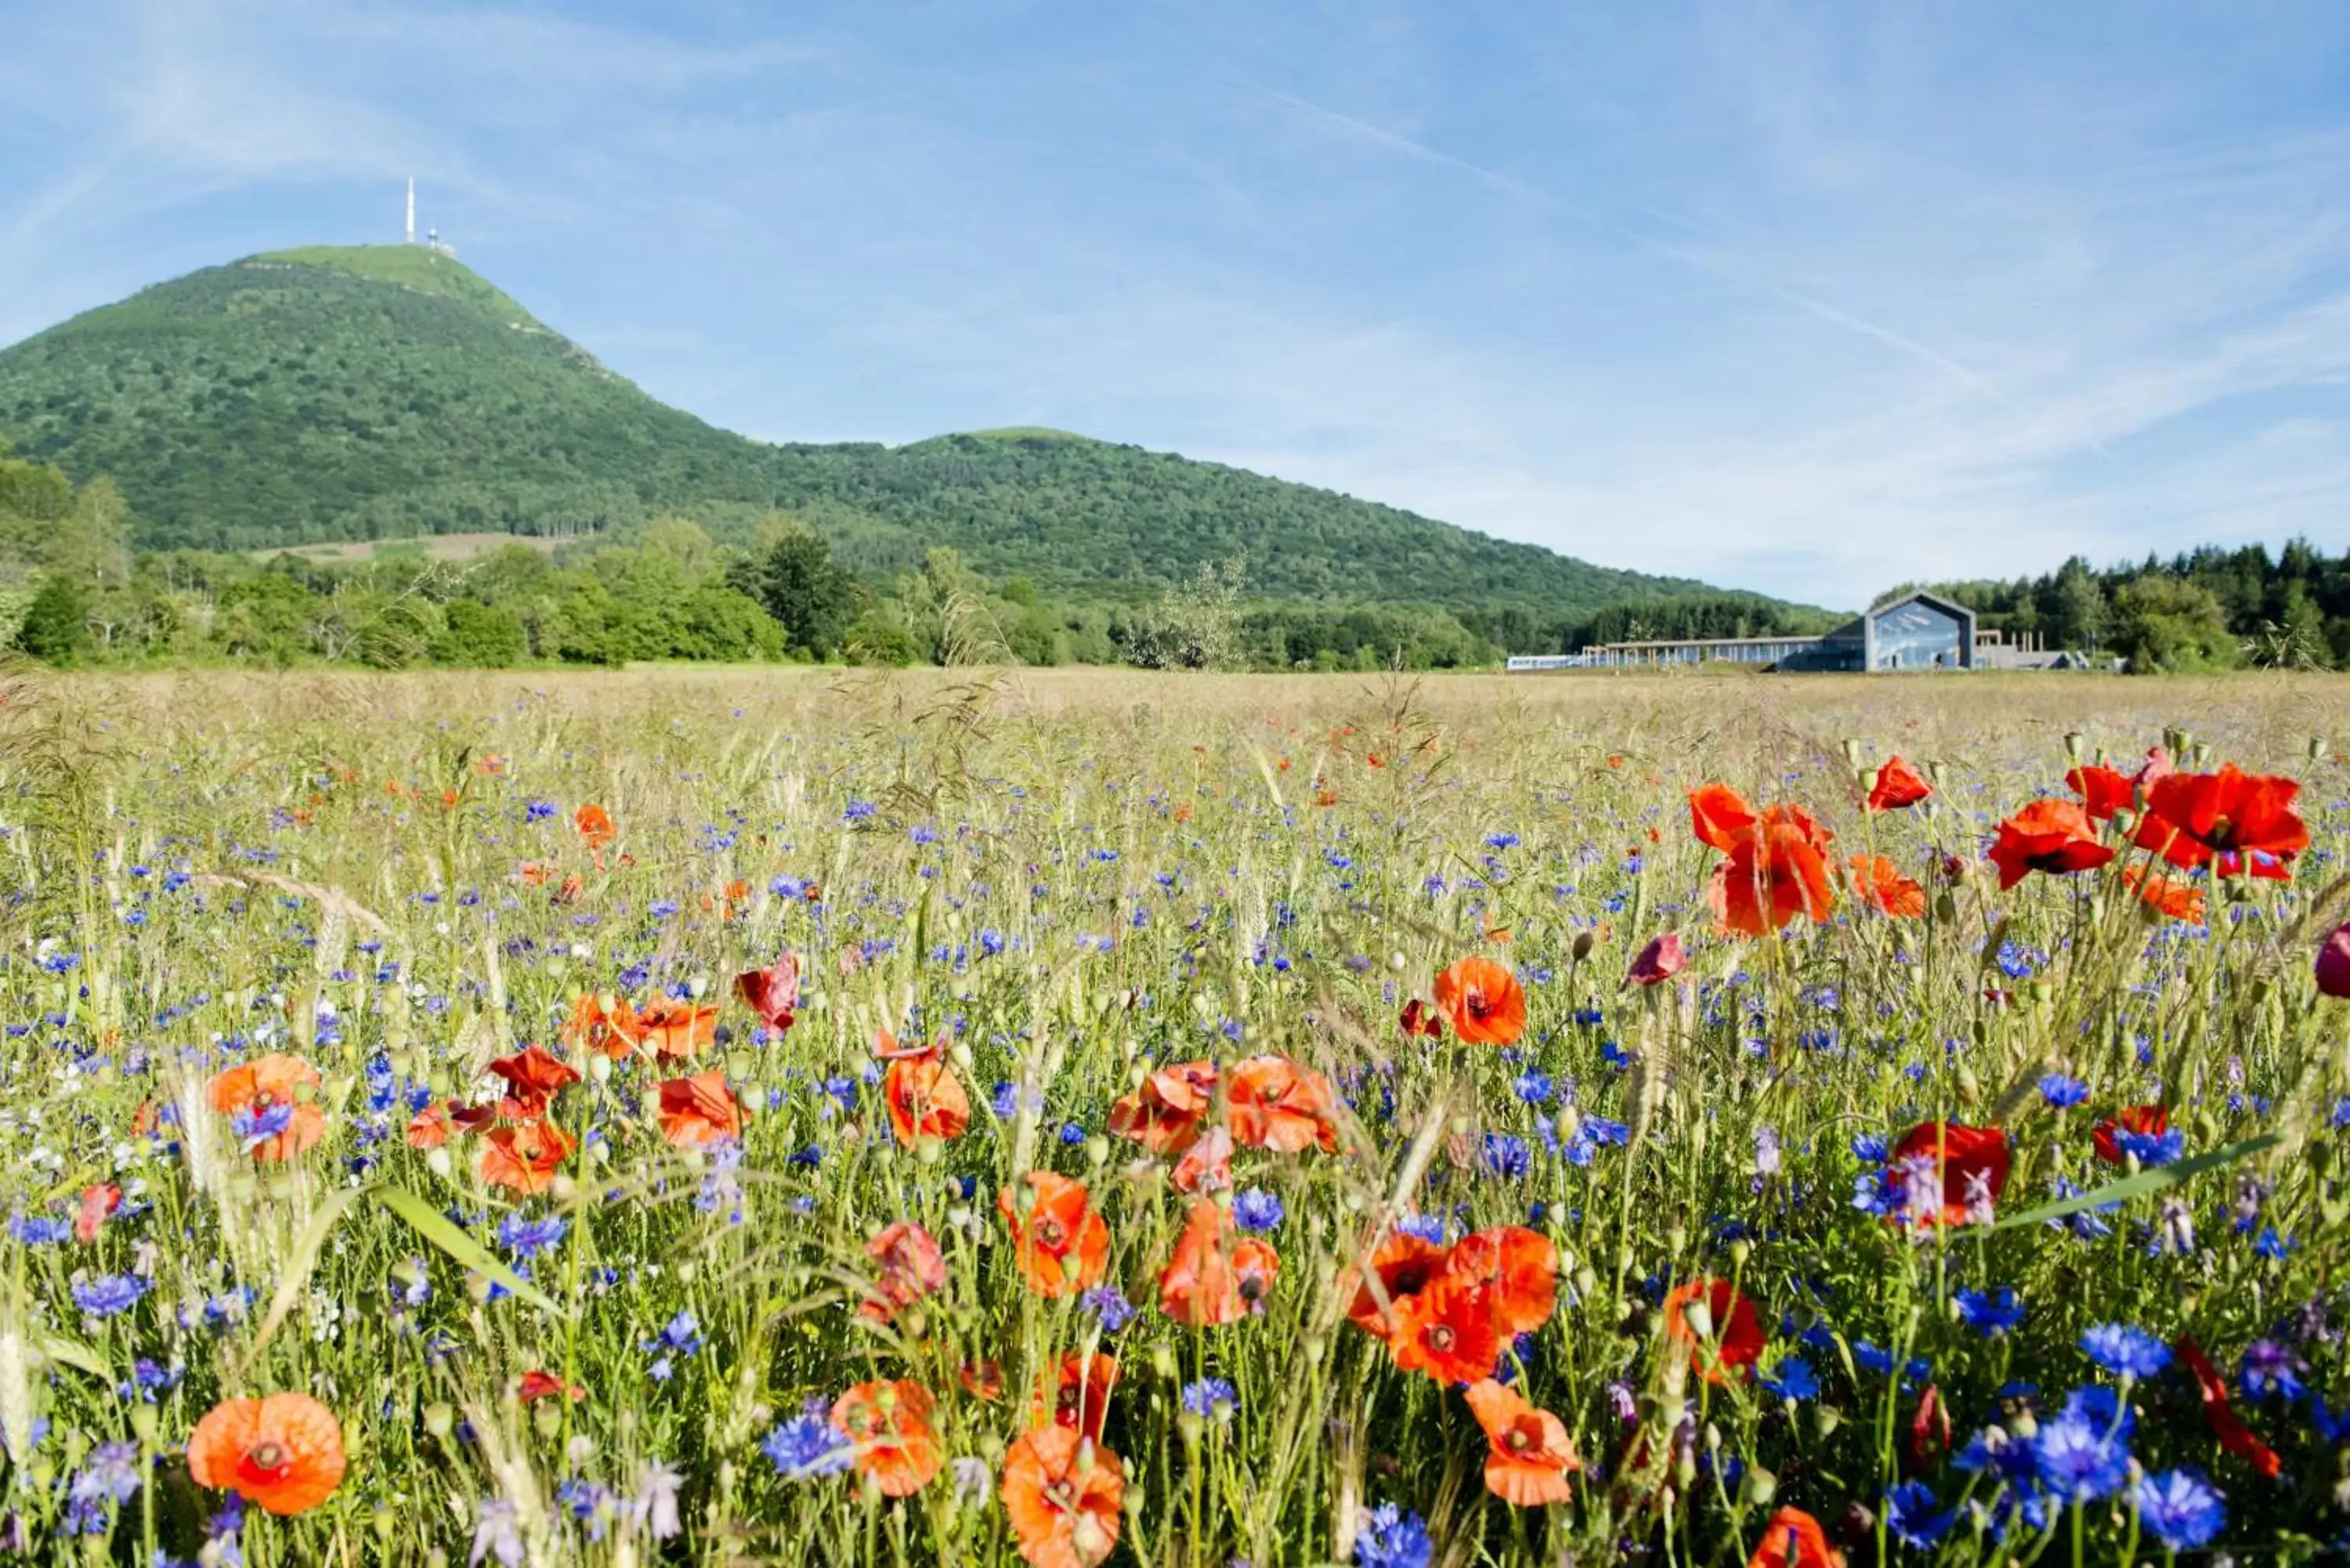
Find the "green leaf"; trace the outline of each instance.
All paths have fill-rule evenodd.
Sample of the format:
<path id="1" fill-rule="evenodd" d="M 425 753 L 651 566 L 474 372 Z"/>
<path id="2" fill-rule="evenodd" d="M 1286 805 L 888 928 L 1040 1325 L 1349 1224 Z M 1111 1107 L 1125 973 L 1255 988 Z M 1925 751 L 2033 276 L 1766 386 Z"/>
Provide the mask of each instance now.
<path id="1" fill-rule="evenodd" d="M 336 1190 L 321 1203 L 297 1241 L 296 1251 L 282 1272 L 270 1305 L 237 1372 L 240 1377 L 256 1363 L 259 1356 L 299 1299 L 335 1223 L 365 1189 L 347 1188 Z"/>
<path id="2" fill-rule="evenodd" d="M 2283 1135 L 2272 1133 L 2145 1171 L 2096 1189 L 2061 1199 L 1998 1220 L 1992 1226 L 1975 1228 L 1970 1232 L 1979 1238 L 2064 1217 L 2083 1210 L 2152 1194 L 2180 1184 L 2201 1172 L 2231 1165 L 2279 1144 Z"/>
<path id="3" fill-rule="evenodd" d="M 374 1189 L 373 1197 L 464 1269 L 482 1274 L 552 1316 L 563 1316 L 561 1308 L 464 1232 L 425 1199 L 397 1186 Z"/>
<path id="4" fill-rule="evenodd" d="M 78 1341 L 57 1335 L 44 1335 L 37 1338 L 38 1348 L 48 1359 L 76 1368 L 109 1384 L 117 1380 L 105 1361 L 95 1352 Z"/>

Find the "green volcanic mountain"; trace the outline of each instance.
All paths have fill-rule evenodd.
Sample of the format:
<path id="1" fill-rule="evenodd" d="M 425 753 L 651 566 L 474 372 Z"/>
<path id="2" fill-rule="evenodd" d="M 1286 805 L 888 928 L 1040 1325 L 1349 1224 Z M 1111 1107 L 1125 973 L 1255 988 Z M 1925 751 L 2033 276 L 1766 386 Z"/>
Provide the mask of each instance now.
<path id="1" fill-rule="evenodd" d="M 24 456 L 55 462 L 77 480 L 109 475 L 130 503 L 143 546 L 233 548 L 486 530 L 543 535 L 630 528 L 658 512 L 683 512 L 738 538 L 771 509 L 797 510 L 831 538 L 847 564 L 868 570 L 911 566 L 929 545 L 955 545 L 985 572 L 1024 575 L 1060 591 L 1129 596 L 1242 554 L 1252 594 L 1295 600 L 1527 606 L 1559 616 L 1617 600 L 1700 590 L 1690 581 L 1612 570 L 1363 501 L 1213 464 L 1040 429 L 945 436 L 911 444 L 767 445 L 722 431 L 653 400 L 455 260 L 417 246 L 287 250 L 200 271 L 80 316 L 0 352 L 0 433 Z"/>

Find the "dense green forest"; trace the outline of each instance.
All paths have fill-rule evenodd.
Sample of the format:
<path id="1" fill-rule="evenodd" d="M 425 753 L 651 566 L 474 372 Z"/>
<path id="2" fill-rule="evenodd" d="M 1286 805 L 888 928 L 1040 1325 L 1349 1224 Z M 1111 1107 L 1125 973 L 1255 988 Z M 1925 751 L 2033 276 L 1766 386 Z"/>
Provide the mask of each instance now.
<path id="1" fill-rule="evenodd" d="M 0 430 L 24 456 L 55 462 L 78 483 L 108 475 L 130 503 L 141 548 L 240 550 L 317 541 L 495 532 L 558 538 L 629 534 L 661 514 L 691 517 L 720 543 L 747 549 L 768 514 L 789 511 L 822 535 L 849 570 L 885 576 L 919 569 L 932 547 L 951 547 L 988 575 L 1027 578 L 1062 600 L 1136 605 L 1242 553 L 1254 596 L 1328 605 L 1437 605 L 1476 613 L 1513 605 L 1551 617 L 1586 615 L 1619 599 L 1705 591 L 1700 583 L 1608 569 L 1356 499 L 1217 465 L 1050 431 L 1017 430 L 947 436 L 907 445 L 769 445 L 730 434 L 654 400 L 463 265 L 419 247 L 284 251 L 198 272 L 69 320 L 0 353 Z"/>

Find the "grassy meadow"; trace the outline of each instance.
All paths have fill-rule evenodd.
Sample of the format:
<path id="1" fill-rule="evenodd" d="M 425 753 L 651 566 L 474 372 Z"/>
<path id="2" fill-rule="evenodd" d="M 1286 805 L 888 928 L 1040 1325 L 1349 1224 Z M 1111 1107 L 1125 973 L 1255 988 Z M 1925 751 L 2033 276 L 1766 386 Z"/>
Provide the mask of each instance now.
<path id="1" fill-rule="evenodd" d="M 1201 677 L 699 670 L 598 675 L 21 677 L 0 690 L 0 861 L 12 923 L 0 983 L 0 1172 L 10 1210 L 0 1285 L 0 1557 L 61 1563 L 351 1563 L 1364 1564 L 2296 1562 L 2340 1549 L 2350 1489 L 2342 1339 L 2350 1007 L 2316 983 L 2350 846 L 2350 688 L 2336 680 Z M 2011 819 L 2102 755 L 2128 776 L 2160 745 L 2170 758 L 2090 817 Z M 1897 753 L 1932 792 L 1912 805 L 1866 809 Z M 2303 788 L 2192 784 L 2230 763 Z"/>

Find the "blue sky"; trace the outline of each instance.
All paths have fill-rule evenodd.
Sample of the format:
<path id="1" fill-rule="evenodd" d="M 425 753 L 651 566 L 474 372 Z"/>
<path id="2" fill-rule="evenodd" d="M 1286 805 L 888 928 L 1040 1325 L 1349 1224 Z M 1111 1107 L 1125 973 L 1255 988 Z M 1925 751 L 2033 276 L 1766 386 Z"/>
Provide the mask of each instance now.
<path id="1" fill-rule="evenodd" d="M 2337 4 L 1793 5 L 1077 4 L 411 5 L 400 0 L 0 0 L 0 343 L 182 271 L 283 244 L 396 239 L 404 176 L 465 260 L 659 398 L 765 439 L 904 441 L 987 425 L 1049 424 L 1309 481 L 1594 559 L 1849 606 L 1899 579 L 2044 570 L 2075 551 L 2103 562 L 2211 541 L 2350 543 L 2350 8 Z"/>

